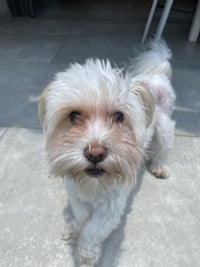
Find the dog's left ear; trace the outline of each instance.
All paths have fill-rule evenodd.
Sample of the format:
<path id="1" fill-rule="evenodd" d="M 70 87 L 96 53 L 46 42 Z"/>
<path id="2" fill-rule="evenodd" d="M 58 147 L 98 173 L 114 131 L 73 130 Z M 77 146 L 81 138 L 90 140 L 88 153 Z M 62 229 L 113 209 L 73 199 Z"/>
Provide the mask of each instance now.
<path id="1" fill-rule="evenodd" d="M 140 82 L 135 82 L 131 87 L 130 91 L 137 95 L 142 105 L 143 105 L 146 117 L 146 127 L 148 128 L 150 125 L 152 121 L 155 110 L 155 102 L 152 94 L 148 88 L 144 83 Z"/>
<path id="2" fill-rule="evenodd" d="M 44 122 L 46 113 L 47 100 L 46 97 L 47 99 L 47 94 L 50 89 L 50 83 L 43 91 L 41 95 L 40 96 L 38 107 L 38 114 L 41 125 L 44 126 Z"/>

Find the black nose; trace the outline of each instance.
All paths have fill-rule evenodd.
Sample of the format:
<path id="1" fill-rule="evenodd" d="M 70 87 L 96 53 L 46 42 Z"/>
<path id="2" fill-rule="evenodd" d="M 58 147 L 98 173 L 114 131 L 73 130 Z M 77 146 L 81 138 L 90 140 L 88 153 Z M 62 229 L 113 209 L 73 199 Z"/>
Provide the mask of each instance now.
<path id="1" fill-rule="evenodd" d="M 107 154 L 107 149 L 101 145 L 96 143 L 93 143 L 91 144 L 87 147 L 85 148 L 84 152 L 84 156 L 91 162 L 95 164 L 101 162 L 106 158 Z"/>

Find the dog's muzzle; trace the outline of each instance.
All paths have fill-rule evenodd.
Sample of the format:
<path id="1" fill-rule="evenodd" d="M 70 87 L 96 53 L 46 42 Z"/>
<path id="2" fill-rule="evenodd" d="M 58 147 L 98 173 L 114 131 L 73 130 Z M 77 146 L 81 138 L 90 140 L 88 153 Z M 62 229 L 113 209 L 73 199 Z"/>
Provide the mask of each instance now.
<path id="1" fill-rule="evenodd" d="M 86 173 L 90 176 L 94 177 L 98 177 L 104 174 L 105 172 L 105 170 L 104 169 L 99 167 L 95 165 L 93 166 L 91 166 L 85 169 Z"/>
<path id="2" fill-rule="evenodd" d="M 97 143 L 91 143 L 89 146 L 84 149 L 84 155 L 87 160 L 94 164 L 96 164 L 103 161 L 107 156 L 107 149 L 101 145 Z"/>
<path id="3" fill-rule="evenodd" d="M 98 166 L 100 162 L 104 161 L 107 156 L 107 149 L 98 143 L 96 142 L 94 142 L 84 149 L 84 155 L 85 157 L 92 165 L 88 167 L 85 169 L 86 173 L 90 176 L 97 177 L 103 175 L 105 171 L 104 169 Z"/>

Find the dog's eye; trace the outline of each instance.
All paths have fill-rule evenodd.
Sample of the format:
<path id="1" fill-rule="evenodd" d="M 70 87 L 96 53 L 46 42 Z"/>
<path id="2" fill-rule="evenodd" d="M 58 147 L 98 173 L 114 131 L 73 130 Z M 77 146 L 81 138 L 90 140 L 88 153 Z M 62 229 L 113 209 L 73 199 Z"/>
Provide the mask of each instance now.
<path id="1" fill-rule="evenodd" d="M 70 113 L 69 117 L 71 122 L 74 123 L 75 123 L 80 120 L 81 114 L 80 112 L 74 111 Z"/>
<path id="2" fill-rule="evenodd" d="M 123 122 L 124 118 L 124 114 L 121 112 L 118 111 L 116 112 L 112 115 L 112 118 L 115 123 L 119 123 Z"/>

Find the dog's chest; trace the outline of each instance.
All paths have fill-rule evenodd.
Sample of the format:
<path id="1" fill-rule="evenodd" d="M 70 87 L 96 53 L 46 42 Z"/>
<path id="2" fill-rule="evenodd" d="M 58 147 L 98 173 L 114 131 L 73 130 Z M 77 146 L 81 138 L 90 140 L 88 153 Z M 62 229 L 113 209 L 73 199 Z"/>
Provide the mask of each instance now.
<path id="1" fill-rule="evenodd" d="M 67 193 L 69 197 L 69 199 L 71 195 L 76 196 L 81 202 L 85 202 L 86 203 L 93 209 L 94 209 L 99 206 L 101 206 L 112 201 L 114 201 L 120 198 L 120 196 L 124 190 L 123 186 L 116 183 L 107 188 L 98 186 L 98 184 L 94 183 L 90 183 L 83 185 L 78 184 L 73 181 L 66 178 L 65 181 L 65 185 Z"/>

